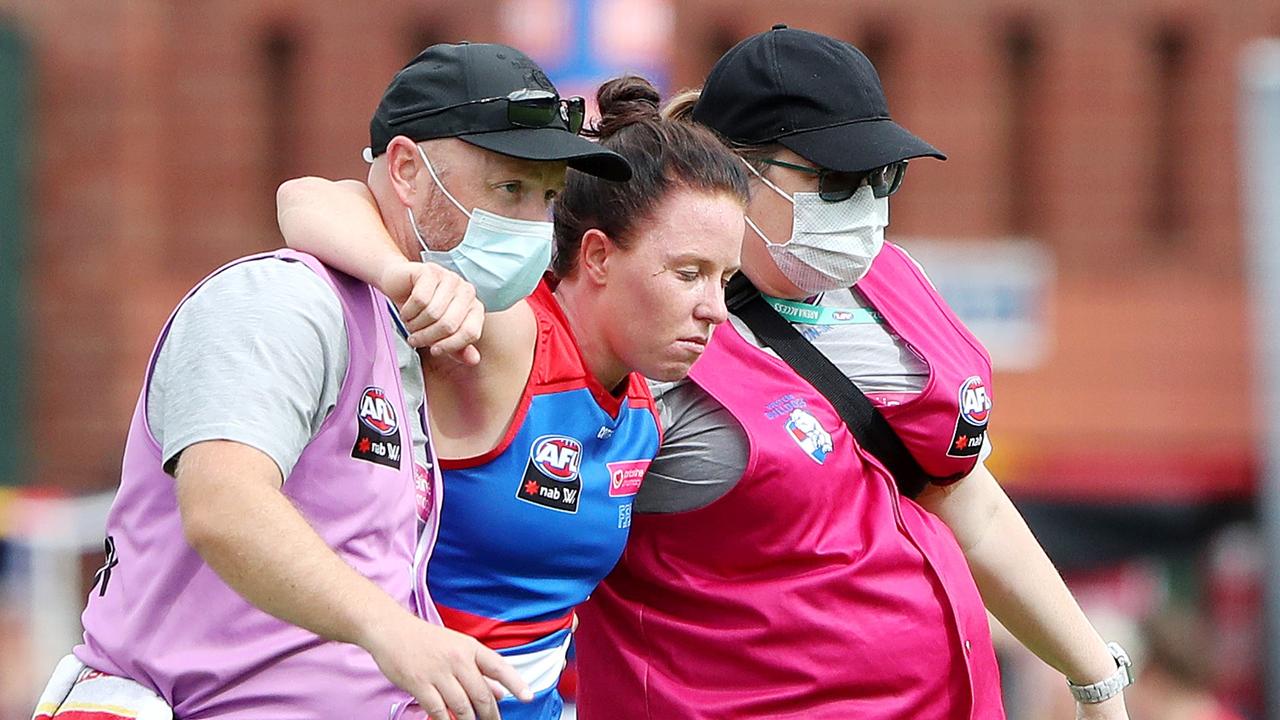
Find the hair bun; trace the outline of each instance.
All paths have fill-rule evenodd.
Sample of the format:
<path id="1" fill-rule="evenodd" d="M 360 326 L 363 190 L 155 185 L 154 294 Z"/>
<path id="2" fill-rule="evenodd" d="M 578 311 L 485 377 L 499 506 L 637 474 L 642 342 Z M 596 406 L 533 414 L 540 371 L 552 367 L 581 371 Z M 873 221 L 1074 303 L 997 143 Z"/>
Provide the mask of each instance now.
<path id="1" fill-rule="evenodd" d="M 660 94 L 654 85 L 643 77 L 629 75 L 609 80 L 602 84 L 597 93 L 597 102 L 601 116 L 593 134 L 601 138 L 611 136 L 623 127 L 645 121 L 656 121 L 660 119 L 659 110 Z"/>

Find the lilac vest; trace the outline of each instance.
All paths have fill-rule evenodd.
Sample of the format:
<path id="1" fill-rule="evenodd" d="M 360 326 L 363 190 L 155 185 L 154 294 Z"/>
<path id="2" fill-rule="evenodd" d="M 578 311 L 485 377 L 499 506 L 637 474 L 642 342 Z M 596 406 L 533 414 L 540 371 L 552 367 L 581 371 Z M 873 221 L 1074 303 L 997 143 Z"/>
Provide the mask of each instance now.
<path id="1" fill-rule="evenodd" d="M 682 718 L 694 720 L 812 719 L 817 720 L 1002 720 L 999 674 L 983 604 L 964 557 L 948 527 L 911 500 L 903 498 L 882 464 L 859 446 L 830 403 L 782 361 L 744 340 L 730 324 L 718 327 L 704 356 L 694 365 L 690 378 L 733 414 L 748 436 L 749 458 L 743 478 L 732 490 L 706 507 L 682 513 L 636 515 L 623 559 L 582 609 L 578 635 L 579 715 L 583 720 Z M 930 364 L 931 378 L 924 394 L 888 417 L 896 428 L 910 427 L 909 447 L 931 473 L 948 476 L 972 467 L 974 455 L 946 455 L 957 424 L 956 381 L 974 376 L 989 382 L 989 364 L 981 347 L 947 314 L 935 310 L 942 303 L 906 255 L 888 245 L 875 264 L 872 303 Z M 888 288 L 909 308 L 880 306 Z M 920 325 L 899 326 L 905 316 Z"/>
<path id="2" fill-rule="evenodd" d="M 107 534 L 114 544 L 116 562 L 107 581 L 94 587 L 83 615 L 84 641 L 74 652 L 88 666 L 136 680 L 164 697 L 182 720 L 209 718 L 255 720 L 315 720 L 340 717 L 375 720 L 389 717 L 392 705 L 405 696 L 380 674 L 372 658 L 358 646 L 331 642 L 259 611 L 228 587 L 185 542 L 172 479 L 161 467 L 162 451 L 147 426 L 145 384 L 133 417 L 124 457 L 121 485 L 107 520 Z M 273 256 L 304 263 L 333 287 L 341 302 L 348 334 L 349 366 L 334 410 L 304 451 L 281 489 L 317 532 L 348 563 L 410 609 L 414 603 L 411 572 L 416 532 L 414 478 L 409 409 L 405 407 L 392 332 L 383 299 L 368 286 L 327 268 L 308 255 L 283 251 L 236 260 L 225 267 Z M 149 383 L 157 354 L 170 328 L 167 323 L 153 352 L 145 383 Z"/>

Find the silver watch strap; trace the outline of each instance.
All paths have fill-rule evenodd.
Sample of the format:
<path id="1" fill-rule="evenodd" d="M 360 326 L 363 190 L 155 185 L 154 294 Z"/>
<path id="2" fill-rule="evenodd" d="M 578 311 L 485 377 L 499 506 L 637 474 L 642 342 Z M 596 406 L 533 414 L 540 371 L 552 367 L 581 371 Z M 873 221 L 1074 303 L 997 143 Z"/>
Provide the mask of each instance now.
<path id="1" fill-rule="evenodd" d="M 1073 696 L 1078 702 L 1088 704 L 1096 704 L 1109 699 L 1119 694 L 1134 681 L 1131 660 L 1125 651 L 1116 643 L 1107 643 L 1107 648 L 1117 663 L 1117 671 L 1110 676 L 1097 682 L 1085 685 L 1078 685 L 1068 680 L 1068 686 Z"/>

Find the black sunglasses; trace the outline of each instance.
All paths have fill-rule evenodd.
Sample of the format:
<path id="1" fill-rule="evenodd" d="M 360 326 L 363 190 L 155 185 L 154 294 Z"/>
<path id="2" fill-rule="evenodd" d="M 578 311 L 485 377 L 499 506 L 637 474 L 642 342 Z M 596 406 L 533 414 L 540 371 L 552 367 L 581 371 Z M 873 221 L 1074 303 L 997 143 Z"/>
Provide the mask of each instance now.
<path id="1" fill-rule="evenodd" d="M 570 133 L 579 134 L 584 124 L 586 109 L 584 98 L 579 96 L 562 99 L 554 92 L 543 90 L 533 90 L 525 88 L 513 92 L 505 96 L 479 99 L 414 113 L 392 120 L 391 124 L 398 125 L 432 115 L 471 105 L 503 101 L 507 101 L 507 122 L 516 127 L 538 128 L 552 126 L 558 119 L 564 122 Z"/>
<path id="2" fill-rule="evenodd" d="M 848 199 L 864 184 L 870 186 L 875 198 L 889 197 L 901 187 L 908 161 L 900 161 L 864 172 L 843 172 L 817 168 L 771 159 L 763 159 L 761 163 L 818 175 L 819 198 L 828 202 L 840 202 Z"/>

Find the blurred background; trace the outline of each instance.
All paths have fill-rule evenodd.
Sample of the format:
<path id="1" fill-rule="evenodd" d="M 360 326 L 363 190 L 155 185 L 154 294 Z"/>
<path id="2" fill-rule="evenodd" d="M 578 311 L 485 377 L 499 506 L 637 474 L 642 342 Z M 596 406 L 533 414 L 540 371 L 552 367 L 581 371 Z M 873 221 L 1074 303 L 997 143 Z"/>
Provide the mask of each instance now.
<path id="1" fill-rule="evenodd" d="M 1280 280 L 1265 254 L 1280 243 L 1280 216 L 1275 163 L 1254 161 L 1256 146 L 1280 135 L 1280 99 L 1255 119 L 1248 58 L 1258 39 L 1280 35 L 1280 0 L 863 0 L 330 0 L 0 0 L 0 720 L 26 719 L 47 673 L 78 636 L 78 613 L 102 554 L 102 518 L 115 486 L 125 433 L 154 338 L 173 306 L 193 283 L 229 258 L 277 246 L 273 189 L 292 175 L 363 176 L 369 117 L 392 73 L 429 43 L 462 40 L 507 42 L 537 58 L 565 94 L 592 95 L 600 80 L 627 71 L 648 75 L 668 92 L 697 85 L 718 56 L 739 40 L 781 22 L 851 40 L 876 63 L 896 119 L 949 154 L 948 162 L 917 161 L 894 202 L 889 237 L 911 250 L 972 329 L 988 344 L 997 367 L 990 465 L 1020 506 L 1104 635 L 1127 644 L 1143 672 L 1128 700 L 1134 720 L 1280 717 L 1267 712 L 1267 586 L 1274 547 L 1269 522 L 1274 374 L 1280 375 L 1280 352 L 1267 354 L 1280 329 L 1267 289 Z M 1072 718 L 1072 703 L 1057 676 L 1006 641 L 1001 654 L 1011 719 Z"/>

